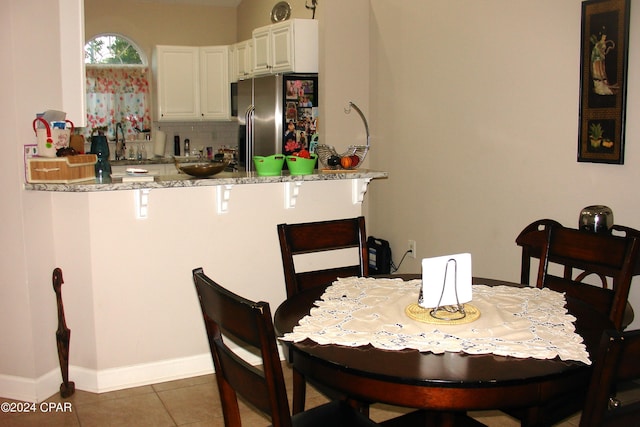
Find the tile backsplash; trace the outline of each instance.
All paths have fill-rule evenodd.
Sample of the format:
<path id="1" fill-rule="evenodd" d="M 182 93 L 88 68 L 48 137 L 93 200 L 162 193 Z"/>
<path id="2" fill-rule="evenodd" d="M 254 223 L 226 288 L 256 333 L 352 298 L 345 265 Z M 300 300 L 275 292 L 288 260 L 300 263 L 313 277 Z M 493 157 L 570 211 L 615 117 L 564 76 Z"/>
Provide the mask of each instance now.
<path id="1" fill-rule="evenodd" d="M 179 134 L 181 146 L 181 155 L 184 147 L 184 140 L 188 138 L 190 142 L 191 151 L 195 149 L 199 151 L 208 146 L 213 147 L 214 152 L 223 147 L 232 148 L 237 147 L 238 141 L 238 124 L 236 120 L 230 121 L 202 122 L 154 122 L 152 129 L 152 139 L 153 137 L 153 131 L 159 129 L 166 133 L 165 157 L 173 156 L 174 152 L 174 136 Z"/>

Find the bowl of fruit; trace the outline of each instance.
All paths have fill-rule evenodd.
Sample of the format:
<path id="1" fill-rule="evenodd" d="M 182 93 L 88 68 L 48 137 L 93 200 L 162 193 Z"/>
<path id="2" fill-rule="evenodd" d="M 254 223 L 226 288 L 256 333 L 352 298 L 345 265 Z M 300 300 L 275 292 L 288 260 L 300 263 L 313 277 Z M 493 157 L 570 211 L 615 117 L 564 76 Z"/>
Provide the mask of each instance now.
<path id="1" fill-rule="evenodd" d="M 318 157 L 318 155 L 314 153 L 313 154 L 304 149 L 287 156 L 286 157 L 287 166 L 292 176 L 293 175 L 307 175 L 312 173 L 315 168 Z"/>
<path id="2" fill-rule="evenodd" d="M 352 170 L 357 169 L 361 165 L 365 158 L 369 148 L 369 146 L 363 145 L 352 145 L 348 147 L 346 151 L 340 154 L 336 151 L 334 147 L 324 144 L 320 144 L 316 147 L 316 151 L 323 169 L 334 170 Z"/>

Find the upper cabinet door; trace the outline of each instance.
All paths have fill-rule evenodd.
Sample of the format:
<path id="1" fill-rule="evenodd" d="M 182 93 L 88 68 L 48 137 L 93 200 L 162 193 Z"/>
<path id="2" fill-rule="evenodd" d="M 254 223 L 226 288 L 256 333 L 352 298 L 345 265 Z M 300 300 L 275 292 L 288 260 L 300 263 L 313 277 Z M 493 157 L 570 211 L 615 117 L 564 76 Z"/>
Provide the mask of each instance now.
<path id="1" fill-rule="evenodd" d="M 200 108 L 202 118 L 207 120 L 220 119 L 226 119 L 230 117 L 229 75 L 228 74 L 229 66 L 228 62 L 229 54 L 227 46 L 214 46 L 200 48 L 200 91 L 201 101 Z"/>
<path id="2" fill-rule="evenodd" d="M 253 69 L 252 71 L 255 76 L 270 74 L 271 72 L 271 33 L 270 26 L 255 29 L 253 33 Z"/>
<path id="3" fill-rule="evenodd" d="M 233 46 L 234 50 L 233 54 L 231 55 L 234 63 L 232 68 L 235 72 L 234 80 L 243 80 L 252 77 L 253 73 L 253 39 L 252 39 L 237 43 Z"/>
<path id="4" fill-rule="evenodd" d="M 158 106 L 157 119 L 162 121 L 175 120 L 193 120 L 200 119 L 200 97 L 199 92 L 200 82 L 199 47 L 177 46 L 156 46 L 154 58 L 155 77 L 157 89 L 156 93 Z"/>
<path id="5" fill-rule="evenodd" d="M 293 44 L 294 40 L 293 25 L 289 24 L 286 25 L 274 26 L 271 31 L 271 72 L 275 73 L 291 71 L 293 70 L 294 60 L 294 53 Z"/>

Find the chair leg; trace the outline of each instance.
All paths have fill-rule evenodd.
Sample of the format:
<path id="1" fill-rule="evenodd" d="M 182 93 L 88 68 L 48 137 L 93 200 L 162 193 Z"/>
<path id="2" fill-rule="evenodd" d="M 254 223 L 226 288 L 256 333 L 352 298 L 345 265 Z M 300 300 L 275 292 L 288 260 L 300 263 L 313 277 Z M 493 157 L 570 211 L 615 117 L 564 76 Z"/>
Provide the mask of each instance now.
<path id="1" fill-rule="evenodd" d="M 306 382 L 304 377 L 295 367 L 292 369 L 293 377 L 293 391 L 292 414 L 294 415 L 304 411 L 306 395 Z"/>

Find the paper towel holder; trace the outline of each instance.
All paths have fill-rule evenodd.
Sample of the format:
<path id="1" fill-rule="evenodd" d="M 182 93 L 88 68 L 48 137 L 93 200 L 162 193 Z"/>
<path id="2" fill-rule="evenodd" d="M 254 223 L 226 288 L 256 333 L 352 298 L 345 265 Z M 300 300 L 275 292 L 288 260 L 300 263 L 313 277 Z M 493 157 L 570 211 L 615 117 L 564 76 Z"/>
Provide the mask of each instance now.
<path id="1" fill-rule="evenodd" d="M 454 258 L 450 258 L 446 261 L 442 286 L 442 291 L 440 295 L 440 298 L 436 306 L 429 311 L 429 315 L 435 319 L 448 321 L 464 319 L 466 316 L 464 305 L 459 302 L 457 285 L 458 272 L 457 267 L 457 260 Z M 446 305 L 441 305 L 444 294 L 447 281 L 447 276 L 449 273 L 449 265 L 453 262 L 454 272 L 454 289 L 456 304 Z M 421 286 L 418 302 L 418 305 L 422 306 L 423 302 L 423 291 Z M 437 313 L 444 310 L 447 314 L 446 316 L 442 316 Z M 456 313 L 459 315 L 453 317 Z"/>

